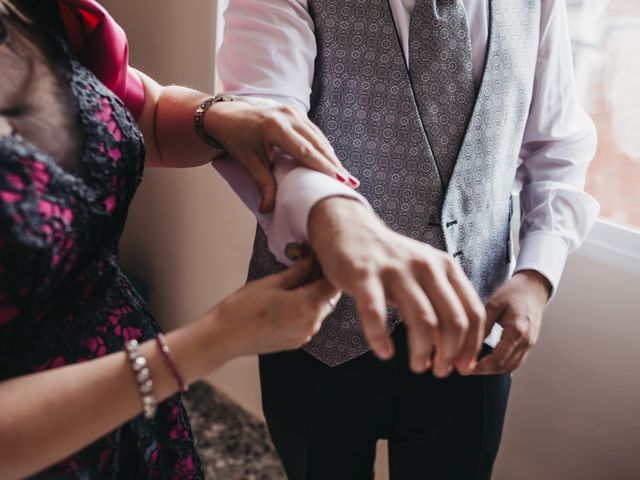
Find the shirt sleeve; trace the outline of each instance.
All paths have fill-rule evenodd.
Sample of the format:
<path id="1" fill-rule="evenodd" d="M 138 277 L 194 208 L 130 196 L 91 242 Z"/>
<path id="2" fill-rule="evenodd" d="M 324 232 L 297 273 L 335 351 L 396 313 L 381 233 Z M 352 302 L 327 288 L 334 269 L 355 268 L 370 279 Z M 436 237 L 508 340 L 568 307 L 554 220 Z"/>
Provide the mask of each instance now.
<path id="1" fill-rule="evenodd" d="M 282 104 L 292 105 L 306 112 L 310 109 L 311 84 L 313 80 L 316 46 L 313 22 L 307 8 L 307 0 L 281 0 L 266 2 L 262 0 L 233 0 L 224 14 L 225 27 L 222 44 L 217 59 L 217 67 L 222 93 L 258 98 L 271 102 L 275 105 Z M 249 175 L 244 168 L 229 158 L 214 161 L 213 165 L 256 216 L 269 241 L 269 248 L 280 262 L 289 265 L 296 259 L 297 247 L 308 242 L 307 223 L 312 207 L 325 198 L 336 196 L 353 198 L 369 206 L 368 202 L 356 192 L 328 176 L 297 165 L 290 157 L 279 155 L 275 161 L 275 172 L 278 188 L 274 212 L 268 215 L 259 214 L 260 193 Z"/>
<path id="2" fill-rule="evenodd" d="M 520 249 L 515 271 L 532 269 L 539 272 L 549 280 L 555 293 L 565 264 L 567 255 L 579 247 L 593 226 L 599 211 L 599 204 L 583 190 L 588 166 L 594 156 L 597 140 L 594 124 L 581 105 L 575 86 L 573 64 L 566 7 L 564 0 L 542 2 L 541 33 L 532 104 L 524 136 L 520 162 L 517 172 L 517 180 L 522 187 L 520 198 L 522 217 L 520 232 Z"/>
<path id="3" fill-rule="evenodd" d="M 307 0 L 278 0 L 266 2 L 262 0 L 232 0 L 224 14 L 225 27 L 222 44 L 217 57 L 217 68 L 220 84 L 225 93 L 272 99 L 282 104 L 296 105 L 306 111 L 310 108 L 311 85 L 313 80 L 316 51 L 316 43 L 313 21 L 307 9 Z"/>
<path id="4" fill-rule="evenodd" d="M 260 214 L 259 209 L 261 195 L 253 179 L 243 167 L 229 157 L 214 161 L 213 165 L 243 202 L 255 215 L 268 239 L 269 249 L 280 263 L 289 266 L 299 259 L 303 248 L 308 241 L 308 216 L 314 205 L 326 198 L 339 196 L 359 201 L 371 208 L 368 202 L 363 196 L 326 175 L 298 166 L 294 160 L 285 155 L 278 155 L 275 160 L 275 174 L 278 185 L 274 210 L 268 214 Z"/>

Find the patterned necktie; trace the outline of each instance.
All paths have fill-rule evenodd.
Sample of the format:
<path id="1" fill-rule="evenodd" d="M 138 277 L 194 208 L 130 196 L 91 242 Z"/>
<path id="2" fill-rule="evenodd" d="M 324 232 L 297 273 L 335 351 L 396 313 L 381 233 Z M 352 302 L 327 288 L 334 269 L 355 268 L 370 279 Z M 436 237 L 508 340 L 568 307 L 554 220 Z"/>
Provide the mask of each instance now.
<path id="1" fill-rule="evenodd" d="M 411 16 L 409 40 L 409 70 L 419 108 L 430 144 L 440 173 L 443 186 L 447 186 L 455 165 L 475 100 L 476 93 L 473 81 L 472 56 L 470 35 L 465 8 L 461 0 L 417 0 Z"/>

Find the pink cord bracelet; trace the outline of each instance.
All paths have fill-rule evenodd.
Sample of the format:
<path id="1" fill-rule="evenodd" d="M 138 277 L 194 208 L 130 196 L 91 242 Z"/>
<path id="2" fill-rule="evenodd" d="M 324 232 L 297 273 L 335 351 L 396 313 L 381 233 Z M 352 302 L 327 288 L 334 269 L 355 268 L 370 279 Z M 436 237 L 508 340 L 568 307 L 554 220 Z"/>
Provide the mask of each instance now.
<path id="1" fill-rule="evenodd" d="M 179 372 L 174 360 L 170 349 L 166 341 L 165 337 L 162 333 L 158 333 L 156 337 L 156 341 L 164 359 L 168 367 L 178 386 L 179 390 L 183 392 L 187 392 L 189 388 L 185 383 L 182 377 Z"/>

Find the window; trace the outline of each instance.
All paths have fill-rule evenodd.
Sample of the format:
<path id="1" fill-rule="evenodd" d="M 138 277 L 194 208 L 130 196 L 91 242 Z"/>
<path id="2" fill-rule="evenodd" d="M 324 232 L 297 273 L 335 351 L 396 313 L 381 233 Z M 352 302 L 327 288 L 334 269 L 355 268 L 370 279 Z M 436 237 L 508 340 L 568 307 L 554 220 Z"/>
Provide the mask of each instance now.
<path id="1" fill-rule="evenodd" d="M 617 222 L 640 227 L 640 0 L 569 0 L 568 4 L 575 60 L 577 85 L 583 96 L 584 105 L 596 124 L 598 130 L 599 146 L 587 178 L 586 190 L 599 200 L 602 207 L 601 215 Z"/>

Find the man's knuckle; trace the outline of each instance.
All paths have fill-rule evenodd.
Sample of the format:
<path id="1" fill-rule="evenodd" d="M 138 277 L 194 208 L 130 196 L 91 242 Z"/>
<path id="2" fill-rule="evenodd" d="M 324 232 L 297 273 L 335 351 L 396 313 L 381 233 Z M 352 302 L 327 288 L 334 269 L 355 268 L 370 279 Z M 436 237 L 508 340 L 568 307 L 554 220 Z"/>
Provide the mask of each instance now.
<path id="1" fill-rule="evenodd" d="M 438 325 L 438 321 L 437 317 L 432 313 L 428 312 L 424 313 L 422 317 L 422 321 L 427 329 L 430 330 L 436 329 Z"/>
<path id="2" fill-rule="evenodd" d="M 516 322 L 514 326 L 514 333 L 518 340 L 522 341 L 526 340 L 528 332 L 528 325 L 527 325 L 523 322 Z"/>
<path id="3" fill-rule="evenodd" d="M 283 105 L 278 108 L 278 110 L 279 112 L 286 115 L 294 115 L 295 113 L 295 108 L 290 105 Z"/>
<path id="4" fill-rule="evenodd" d="M 494 299 L 491 299 L 486 303 L 485 308 L 488 312 L 496 312 L 499 310 L 499 306 L 498 302 Z"/>
<path id="5" fill-rule="evenodd" d="M 481 325 L 485 323 L 487 319 L 486 312 L 484 308 L 476 307 L 472 307 L 470 311 L 469 318 L 470 322 L 472 322 L 477 325 Z"/>
<path id="6" fill-rule="evenodd" d="M 350 272 L 352 277 L 358 282 L 364 282 L 370 279 L 374 274 L 373 269 L 364 262 L 350 262 L 346 261 L 345 265 Z"/>
<path id="7" fill-rule="evenodd" d="M 450 320 L 449 328 L 451 332 L 457 335 L 461 335 L 467 332 L 469 328 L 469 321 L 464 317 L 459 315 L 454 317 Z"/>
<path id="8" fill-rule="evenodd" d="M 403 268 L 400 262 L 393 261 L 389 261 L 382 266 L 380 271 L 383 278 L 396 282 L 404 278 Z"/>
<path id="9" fill-rule="evenodd" d="M 417 270 L 423 269 L 427 268 L 427 263 L 428 263 L 425 258 L 421 257 L 415 257 L 411 258 L 410 263 L 411 267 Z"/>
<path id="10" fill-rule="evenodd" d="M 298 150 L 300 158 L 307 159 L 311 157 L 311 151 L 309 147 L 305 145 L 300 145 Z"/>
<path id="11" fill-rule="evenodd" d="M 457 265 L 452 256 L 446 254 L 441 256 L 441 263 L 442 261 L 443 269 L 449 274 L 451 274 L 457 272 L 456 267 L 458 266 Z"/>
<path id="12" fill-rule="evenodd" d="M 268 130 L 279 129 L 282 127 L 282 121 L 277 115 L 269 114 L 263 116 L 261 123 L 263 128 Z"/>
<path id="13" fill-rule="evenodd" d="M 437 274 L 437 269 L 434 262 L 430 259 L 423 257 L 417 257 L 412 260 L 412 264 L 415 271 L 422 273 L 429 277 L 433 277 Z"/>

